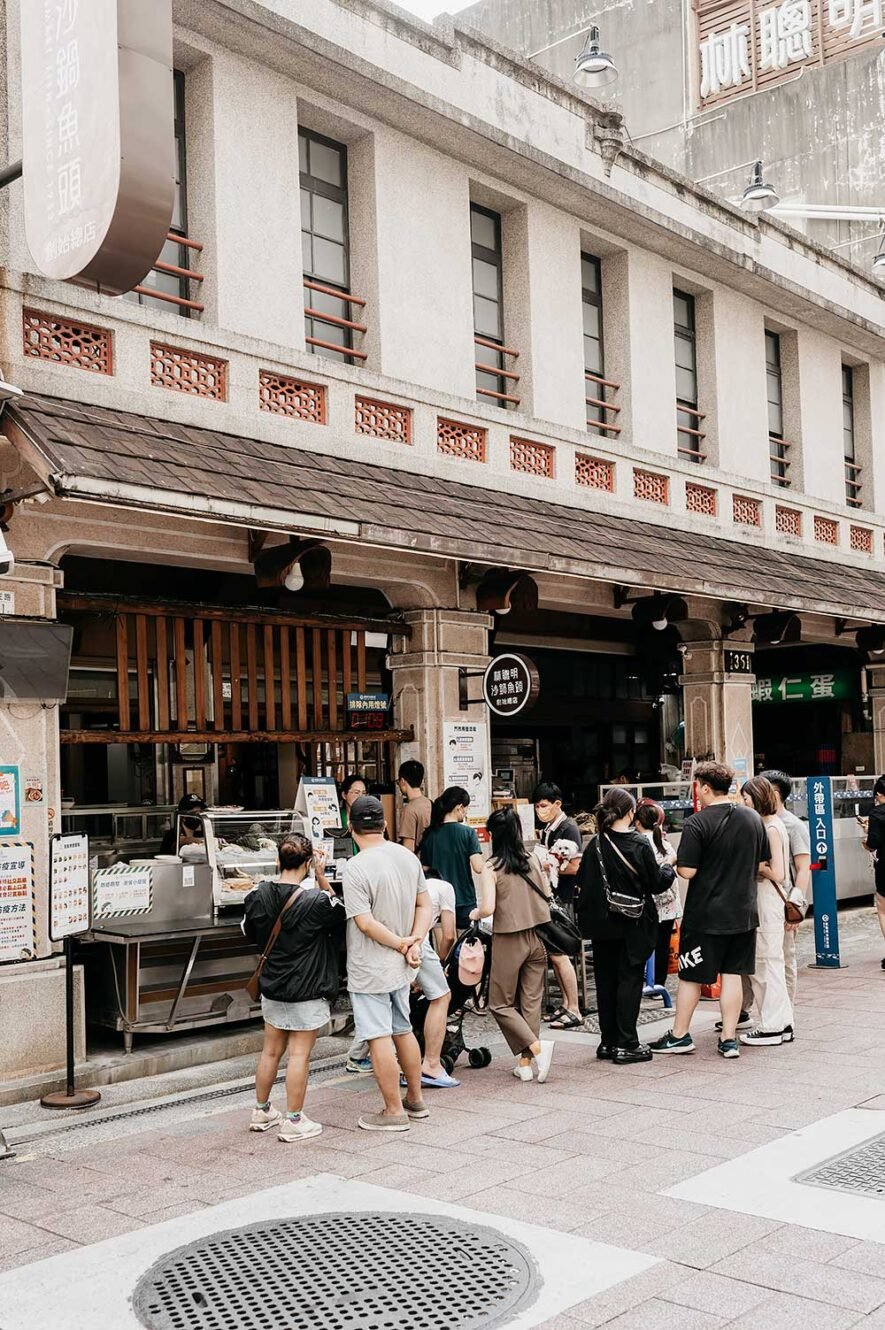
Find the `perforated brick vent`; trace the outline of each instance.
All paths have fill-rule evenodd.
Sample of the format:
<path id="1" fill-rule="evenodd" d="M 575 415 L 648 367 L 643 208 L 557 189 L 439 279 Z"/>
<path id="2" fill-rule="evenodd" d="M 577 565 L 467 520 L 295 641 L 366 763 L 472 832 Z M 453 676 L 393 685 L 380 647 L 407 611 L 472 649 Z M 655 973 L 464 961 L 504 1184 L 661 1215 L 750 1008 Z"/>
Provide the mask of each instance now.
<path id="1" fill-rule="evenodd" d="M 634 498 L 664 505 L 669 504 L 669 478 L 665 475 L 634 468 Z"/>
<path id="2" fill-rule="evenodd" d="M 873 551 L 873 533 L 871 529 L 851 525 L 850 531 L 850 549 L 855 552 L 872 555 Z"/>
<path id="3" fill-rule="evenodd" d="M 23 350 L 25 355 L 105 375 L 113 375 L 112 336 L 110 330 L 31 309 L 23 309 Z"/>
<path id="4" fill-rule="evenodd" d="M 717 490 L 690 482 L 686 482 L 685 488 L 686 508 L 688 512 L 706 516 L 715 517 L 717 512 Z"/>
<path id="5" fill-rule="evenodd" d="M 151 346 L 151 381 L 153 385 L 213 400 L 224 401 L 226 397 L 227 362 L 217 357 L 153 342 Z"/>
<path id="6" fill-rule="evenodd" d="M 508 1324 L 536 1298 L 541 1283 L 530 1254 L 522 1246 L 495 1230 L 437 1215 L 360 1212 L 323 1214 L 266 1222 L 217 1234 L 182 1247 L 159 1260 L 137 1285 L 132 1303 L 139 1321 L 151 1330 L 288 1330 L 454 1330 L 487 1330 Z"/>
<path id="7" fill-rule="evenodd" d="M 762 527 L 762 505 L 760 500 L 740 495 L 733 495 L 733 523 L 755 527 Z"/>
<path id="8" fill-rule="evenodd" d="M 775 528 L 778 533 L 792 535 L 797 537 L 802 535 L 802 515 L 800 510 L 777 505 L 775 511 Z"/>
<path id="9" fill-rule="evenodd" d="M 438 418 L 438 451 L 443 454 L 482 463 L 486 461 L 486 430 L 481 427 L 468 425 L 443 418 Z"/>
<path id="10" fill-rule="evenodd" d="M 542 443 L 511 436 L 510 445 L 510 453 L 511 467 L 514 471 L 546 478 L 553 478 L 555 450 L 552 446 Z"/>
<path id="11" fill-rule="evenodd" d="M 868 1141 L 795 1176 L 794 1181 L 805 1184 L 885 1200 L 885 1133 Z"/>
<path id="12" fill-rule="evenodd" d="M 260 410 L 321 424 L 326 424 L 326 390 L 324 386 L 303 381 L 290 376 L 261 369 L 259 373 L 259 402 Z"/>
<path id="13" fill-rule="evenodd" d="M 357 395 L 355 399 L 355 430 L 357 434 L 371 436 L 407 444 L 411 443 L 412 412 L 409 408 L 399 405 Z"/>
<path id="14" fill-rule="evenodd" d="M 839 544 L 839 526 L 837 521 L 815 514 L 814 521 L 814 539 L 819 542 L 835 546 Z"/>
<path id="15" fill-rule="evenodd" d="M 578 453 L 575 458 L 575 480 L 578 485 L 613 493 L 615 489 L 615 466 L 613 462 Z"/>

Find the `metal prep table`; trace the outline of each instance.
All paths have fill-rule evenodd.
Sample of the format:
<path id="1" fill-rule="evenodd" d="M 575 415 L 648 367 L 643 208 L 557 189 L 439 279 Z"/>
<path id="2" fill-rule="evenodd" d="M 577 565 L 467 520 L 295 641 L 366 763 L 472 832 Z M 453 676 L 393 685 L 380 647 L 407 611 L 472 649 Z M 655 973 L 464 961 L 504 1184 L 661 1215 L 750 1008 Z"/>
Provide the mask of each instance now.
<path id="1" fill-rule="evenodd" d="M 253 1004 L 244 987 L 258 963 L 258 953 L 241 931 L 239 918 L 209 918 L 160 922 L 150 919 L 118 919 L 96 926 L 79 940 L 78 955 L 86 970 L 87 1020 L 123 1032 L 125 1052 L 131 1052 L 135 1032 L 158 1034 L 260 1018 L 260 1004 Z"/>

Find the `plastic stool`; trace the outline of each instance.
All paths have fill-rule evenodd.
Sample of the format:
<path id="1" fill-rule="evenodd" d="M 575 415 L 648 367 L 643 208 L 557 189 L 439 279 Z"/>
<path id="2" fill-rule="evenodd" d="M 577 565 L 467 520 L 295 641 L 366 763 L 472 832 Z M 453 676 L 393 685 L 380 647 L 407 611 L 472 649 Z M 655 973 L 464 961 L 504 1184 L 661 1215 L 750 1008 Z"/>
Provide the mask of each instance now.
<path id="1" fill-rule="evenodd" d="M 655 956 L 653 952 L 647 961 L 643 997 L 648 998 L 661 997 L 665 1009 L 672 1009 L 672 999 L 668 990 L 665 986 L 654 984 L 654 974 Z"/>

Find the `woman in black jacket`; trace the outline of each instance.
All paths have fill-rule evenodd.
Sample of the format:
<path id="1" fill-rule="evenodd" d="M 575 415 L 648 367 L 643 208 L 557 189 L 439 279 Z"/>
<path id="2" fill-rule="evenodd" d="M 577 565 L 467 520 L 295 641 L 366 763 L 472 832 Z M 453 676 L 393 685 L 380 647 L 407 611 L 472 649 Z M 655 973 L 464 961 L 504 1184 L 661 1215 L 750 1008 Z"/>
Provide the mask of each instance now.
<path id="1" fill-rule="evenodd" d="M 594 969 L 601 1037 L 596 1057 L 622 1065 L 652 1060 L 651 1050 L 639 1042 L 637 1027 L 646 963 L 656 944 L 657 914 L 653 897 L 659 889 L 659 870 L 648 839 L 633 829 L 636 802 L 626 789 L 611 789 L 595 810 L 597 833 L 584 852 L 578 874 L 579 899 L 576 910 L 583 935 L 592 939 Z"/>
<path id="2" fill-rule="evenodd" d="M 264 1044 L 256 1071 L 256 1105 L 250 1123 L 251 1131 L 265 1131 L 278 1124 L 280 1140 L 289 1143 L 321 1134 L 322 1126 L 309 1120 L 303 1112 L 311 1053 L 320 1029 L 330 1021 L 330 1005 L 338 990 L 338 952 L 345 928 L 344 906 L 334 896 L 322 870 L 322 862 L 305 836 L 289 835 L 279 847 L 280 873 L 278 879 L 261 882 L 246 898 L 243 932 L 262 953 L 276 921 L 289 900 L 278 938 L 267 959 L 260 978 L 262 1013 L 265 1021 Z M 284 1120 L 270 1100 L 281 1057 L 288 1047 L 286 1079 L 287 1114 Z M 316 883 L 305 880 L 312 867 L 315 871 Z"/>

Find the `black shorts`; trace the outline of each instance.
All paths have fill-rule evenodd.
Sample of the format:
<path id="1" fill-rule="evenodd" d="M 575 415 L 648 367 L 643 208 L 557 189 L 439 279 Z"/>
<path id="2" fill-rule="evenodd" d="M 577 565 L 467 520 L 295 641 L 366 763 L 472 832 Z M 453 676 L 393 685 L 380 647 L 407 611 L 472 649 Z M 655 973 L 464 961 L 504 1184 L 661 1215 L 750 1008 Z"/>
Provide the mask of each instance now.
<path id="1" fill-rule="evenodd" d="M 697 984 L 713 984 L 720 974 L 752 975 L 755 971 L 756 929 L 744 933 L 724 935 L 682 932 L 679 941 L 678 974 L 680 979 Z"/>

